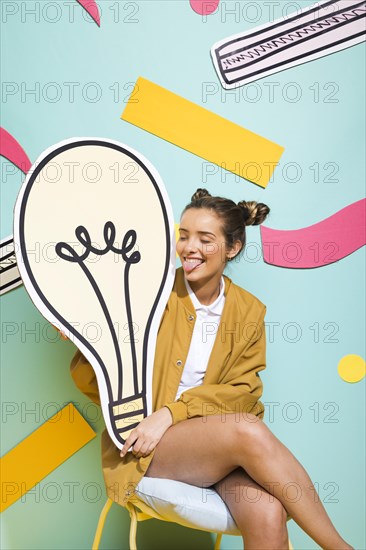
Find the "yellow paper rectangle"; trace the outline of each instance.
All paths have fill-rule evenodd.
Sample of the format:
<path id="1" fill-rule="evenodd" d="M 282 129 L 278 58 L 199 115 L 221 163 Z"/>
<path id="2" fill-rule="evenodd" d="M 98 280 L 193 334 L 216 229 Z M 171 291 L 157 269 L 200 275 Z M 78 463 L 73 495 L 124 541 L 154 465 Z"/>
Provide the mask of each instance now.
<path id="1" fill-rule="evenodd" d="M 263 187 L 266 187 L 283 152 L 284 148 L 190 101 L 185 99 L 154 83 L 140 77 L 137 81 L 121 118 L 126 121 L 160 137 Z"/>
<path id="2" fill-rule="evenodd" d="M 1 483 L 1 500 L 0 511 L 4 510 L 12 504 L 77 451 L 97 435 L 77 410 L 72 403 L 69 403 L 0 459 Z"/>

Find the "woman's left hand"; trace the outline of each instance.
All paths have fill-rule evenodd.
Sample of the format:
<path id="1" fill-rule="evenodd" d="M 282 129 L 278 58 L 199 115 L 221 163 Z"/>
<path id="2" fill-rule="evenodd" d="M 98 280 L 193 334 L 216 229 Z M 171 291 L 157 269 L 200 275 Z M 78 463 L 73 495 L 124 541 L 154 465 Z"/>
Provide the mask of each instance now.
<path id="1" fill-rule="evenodd" d="M 135 429 L 132 430 L 120 452 L 120 456 L 123 457 L 131 446 L 133 445 L 132 453 L 138 458 L 147 456 L 156 446 L 168 428 L 172 425 L 173 421 L 170 411 L 167 407 L 163 407 L 142 420 Z"/>

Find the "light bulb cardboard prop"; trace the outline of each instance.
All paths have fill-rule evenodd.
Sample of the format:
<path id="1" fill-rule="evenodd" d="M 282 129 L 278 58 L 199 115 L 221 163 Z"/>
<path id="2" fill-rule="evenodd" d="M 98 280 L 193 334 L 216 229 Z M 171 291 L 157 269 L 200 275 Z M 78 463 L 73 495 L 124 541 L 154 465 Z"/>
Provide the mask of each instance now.
<path id="1" fill-rule="evenodd" d="M 64 332 L 78 347 L 91 364 L 96 374 L 104 419 L 110 436 L 118 448 L 122 447 L 131 430 L 146 416 L 152 413 L 152 375 L 157 333 L 162 315 L 174 282 L 175 268 L 175 230 L 171 206 L 163 183 L 157 171 L 142 155 L 125 145 L 114 141 L 96 138 L 78 138 L 59 143 L 44 152 L 29 171 L 18 196 L 14 213 L 14 240 L 18 267 L 24 284 L 33 302 L 45 318 Z"/>

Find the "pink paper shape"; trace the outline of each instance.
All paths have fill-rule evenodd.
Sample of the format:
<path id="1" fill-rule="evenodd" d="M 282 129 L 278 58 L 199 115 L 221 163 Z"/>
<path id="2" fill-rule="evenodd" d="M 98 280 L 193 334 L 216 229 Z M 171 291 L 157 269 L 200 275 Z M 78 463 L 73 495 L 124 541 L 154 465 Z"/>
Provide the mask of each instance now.
<path id="1" fill-rule="evenodd" d="M 263 258 L 266 263 L 282 267 L 301 268 L 310 268 L 321 267 L 337 261 L 347 256 L 366 244 L 366 199 L 362 199 L 347 206 L 336 213 L 316 224 L 296 230 L 278 230 L 260 226 L 262 244 Z"/>
<path id="2" fill-rule="evenodd" d="M 80 4 L 89 14 L 94 20 L 97 24 L 99 27 L 100 25 L 100 16 L 98 6 L 95 1 L 96 0 L 77 0 Z"/>
<path id="3" fill-rule="evenodd" d="M 6 158 L 22 171 L 25 175 L 29 170 L 31 166 L 31 163 L 23 148 L 20 145 L 14 137 L 3 128 L 0 128 L 0 155 Z"/>
<path id="4" fill-rule="evenodd" d="M 193 10 L 197 13 L 201 15 L 209 15 L 216 11 L 217 8 L 219 4 L 220 0 L 190 0 L 190 4 Z"/>

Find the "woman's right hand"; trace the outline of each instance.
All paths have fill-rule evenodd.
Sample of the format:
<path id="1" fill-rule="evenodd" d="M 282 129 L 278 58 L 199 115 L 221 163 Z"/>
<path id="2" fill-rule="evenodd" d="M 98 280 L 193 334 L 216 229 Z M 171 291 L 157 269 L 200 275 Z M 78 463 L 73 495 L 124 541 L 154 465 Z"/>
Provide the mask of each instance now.
<path id="1" fill-rule="evenodd" d="M 53 325 L 52 326 L 56 329 L 54 330 L 58 331 L 61 336 L 62 339 L 67 340 L 68 340 L 68 338 L 60 329 Z"/>

